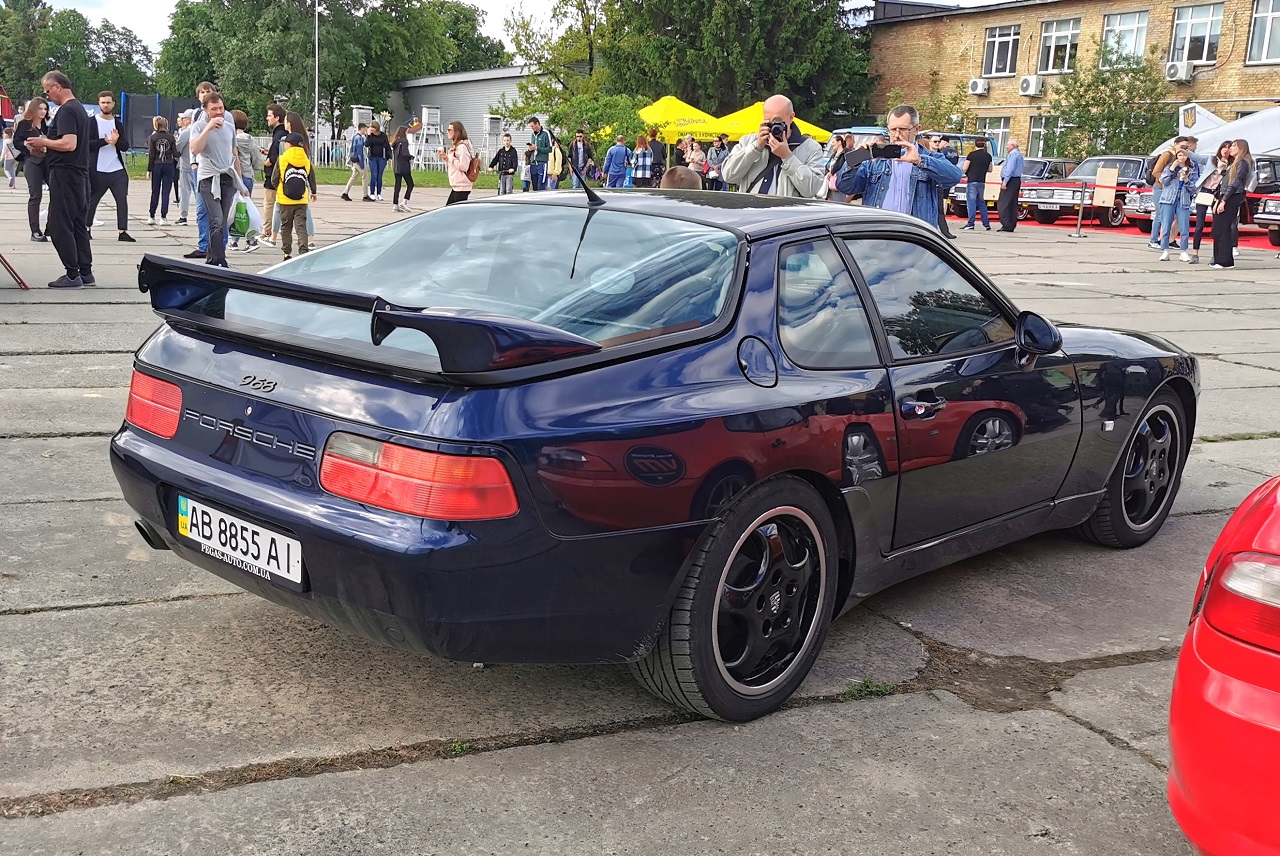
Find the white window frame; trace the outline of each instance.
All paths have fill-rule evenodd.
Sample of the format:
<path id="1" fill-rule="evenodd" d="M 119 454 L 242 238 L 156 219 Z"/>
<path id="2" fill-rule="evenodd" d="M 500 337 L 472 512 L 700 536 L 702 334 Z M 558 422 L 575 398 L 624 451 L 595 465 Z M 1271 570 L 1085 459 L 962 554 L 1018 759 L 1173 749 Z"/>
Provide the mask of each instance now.
<path id="1" fill-rule="evenodd" d="M 1146 39 L 1149 22 L 1149 11 L 1138 11 L 1136 12 L 1109 14 L 1104 17 L 1103 43 L 1110 46 L 1119 56 L 1140 59 L 1146 56 Z M 1125 49 L 1121 43 L 1121 34 L 1130 34 L 1131 49 Z M 1107 68 L 1104 56 L 1100 60 L 1100 68 Z"/>
<path id="2" fill-rule="evenodd" d="M 1082 18 L 1074 18 L 1042 22 L 1037 74 L 1041 75 L 1071 73 L 1074 69 L 1077 58 Z M 1055 57 L 1060 47 L 1065 47 L 1063 58 L 1063 67 L 1059 68 L 1055 67 Z"/>
<path id="3" fill-rule="evenodd" d="M 1255 0 L 1250 27 L 1250 34 L 1246 56 L 1246 65 L 1264 65 L 1280 63 L 1280 0 Z M 1255 59 L 1255 46 L 1259 55 Z"/>
<path id="4" fill-rule="evenodd" d="M 1050 132 L 1058 133 L 1066 126 L 1060 117 L 1041 115 L 1031 116 L 1030 121 L 1028 138 L 1025 157 L 1052 158 L 1057 156 L 1056 152 L 1051 153 L 1045 151 L 1046 134 Z"/>
<path id="5" fill-rule="evenodd" d="M 1215 3 L 1175 8 L 1168 62 L 1190 62 L 1196 65 L 1212 65 L 1216 63 L 1223 19 L 1223 3 Z M 1196 38 L 1204 38 L 1204 48 L 1200 58 L 1196 59 L 1190 56 L 1191 41 Z M 1213 48 L 1213 58 L 1208 57 L 1211 44 Z M 1194 31 L 1202 28 L 1204 32 L 1198 36 Z"/>
<path id="6" fill-rule="evenodd" d="M 982 134 L 994 140 L 994 148 L 992 152 L 993 157 L 998 158 L 1002 156 L 1011 135 L 1011 116 L 988 116 L 978 118 L 976 133 Z"/>
<path id="7" fill-rule="evenodd" d="M 982 76 L 986 78 L 1015 76 L 1020 45 L 1021 24 L 1014 24 L 987 28 L 985 34 Z M 1001 44 L 1008 45 L 1008 70 L 1000 72 L 995 71 L 995 61 Z M 992 63 L 988 68 L 988 57 Z"/>

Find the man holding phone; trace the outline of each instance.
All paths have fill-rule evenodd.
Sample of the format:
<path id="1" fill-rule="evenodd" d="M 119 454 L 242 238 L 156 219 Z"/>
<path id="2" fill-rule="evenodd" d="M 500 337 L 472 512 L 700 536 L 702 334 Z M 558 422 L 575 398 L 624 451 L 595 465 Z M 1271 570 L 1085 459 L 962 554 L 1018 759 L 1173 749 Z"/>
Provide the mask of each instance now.
<path id="1" fill-rule="evenodd" d="M 791 100 L 781 95 L 774 95 L 764 102 L 764 119 L 758 133 L 746 135 L 727 157 L 721 169 L 721 181 L 738 185 L 739 192 L 761 195 L 815 199 L 824 197 L 827 190 L 823 147 L 811 137 L 802 134 L 794 123 L 795 113 Z"/>
<path id="2" fill-rule="evenodd" d="M 889 136 L 889 145 L 869 141 L 845 154 L 845 165 L 838 174 L 836 190 L 847 195 L 863 195 L 863 206 L 895 211 L 912 216 L 939 228 L 939 196 L 960 181 L 963 173 L 943 155 L 919 149 L 915 141 L 920 129 L 918 111 L 911 105 L 900 105 L 889 112 L 886 123 Z"/>

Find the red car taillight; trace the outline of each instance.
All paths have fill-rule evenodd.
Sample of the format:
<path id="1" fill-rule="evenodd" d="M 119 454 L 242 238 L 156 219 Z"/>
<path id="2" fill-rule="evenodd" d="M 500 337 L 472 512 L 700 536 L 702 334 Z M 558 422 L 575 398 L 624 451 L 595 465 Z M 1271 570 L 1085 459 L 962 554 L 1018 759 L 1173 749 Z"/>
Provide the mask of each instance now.
<path id="1" fill-rule="evenodd" d="M 169 440 L 175 436 L 181 415 L 182 403 L 182 389 L 176 385 L 136 371 L 133 372 L 125 419 L 129 424 Z"/>
<path id="2" fill-rule="evenodd" d="M 1223 557 L 1211 575 L 1203 607 L 1204 619 L 1217 630 L 1242 641 L 1280 653 L 1280 556 L 1243 551 Z"/>
<path id="3" fill-rule="evenodd" d="M 465 521 L 506 518 L 518 513 L 518 504 L 513 485 L 503 462 L 491 457 L 454 455 L 425 451 L 348 434 L 338 433 L 331 436 L 326 446 L 321 466 L 320 481 L 325 490 L 339 496 L 377 507 L 431 519 Z"/>

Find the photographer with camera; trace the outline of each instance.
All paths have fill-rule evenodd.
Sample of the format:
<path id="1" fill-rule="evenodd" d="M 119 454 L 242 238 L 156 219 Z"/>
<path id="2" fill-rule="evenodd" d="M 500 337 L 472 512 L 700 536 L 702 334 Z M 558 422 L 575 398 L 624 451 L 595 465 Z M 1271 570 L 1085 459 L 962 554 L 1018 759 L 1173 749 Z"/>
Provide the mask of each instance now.
<path id="1" fill-rule="evenodd" d="M 764 102 L 764 120 L 758 133 L 745 136 L 725 160 L 721 172 L 721 181 L 738 185 L 739 192 L 761 195 L 812 199 L 825 197 L 826 189 L 823 147 L 811 137 L 802 135 L 794 123 L 795 113 L 791 100 L 781 95 L 774 95 Z"/>
<path id="2" fill-rule="evenodd" d="M 963 178 L 962 170 L 941 154 L 921 149 L 915 141 L 920 128 L 918 111 L 910 105 L 900 105 L 889 112 L 886 122 L 889 136 L 889 145 L 869 141 L 844 154 L 845 164 L 837 177 L 836 190 L 847 195 L 863 195 L 863 206 L 895 211 L 912 216 L 939 228 L 939 197 Z"/>

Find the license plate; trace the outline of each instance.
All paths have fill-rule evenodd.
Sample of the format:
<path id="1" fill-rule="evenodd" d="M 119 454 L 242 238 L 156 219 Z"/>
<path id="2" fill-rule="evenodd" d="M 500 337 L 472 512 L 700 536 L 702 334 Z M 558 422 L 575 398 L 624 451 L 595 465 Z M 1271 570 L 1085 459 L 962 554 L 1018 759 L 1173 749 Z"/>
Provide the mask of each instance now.
<path id="1" fill-rule="evenodd" d="M 264 578 L 280 577 L 296 584 L 302 583 L 301 545 L 298 541 L 220 511 L 200 501 L 179 495 L 178 500 L 178 531 L 180 535 L 200 545 L 202 552 L 235 567 Z"/>
<path id="2" fill-rule="evenodd" d="M 1038 205 L 1041 210 L 1052 211 L 1056 211 L 1060 210 L 1061 205 L 1055 204 L 1043 204 Z"/>

